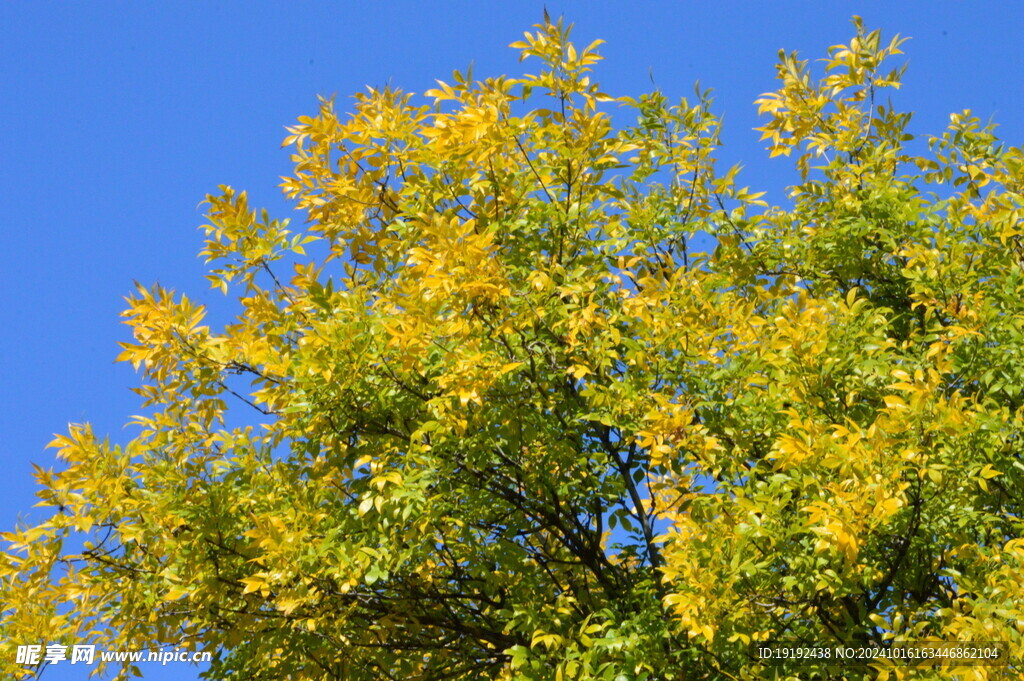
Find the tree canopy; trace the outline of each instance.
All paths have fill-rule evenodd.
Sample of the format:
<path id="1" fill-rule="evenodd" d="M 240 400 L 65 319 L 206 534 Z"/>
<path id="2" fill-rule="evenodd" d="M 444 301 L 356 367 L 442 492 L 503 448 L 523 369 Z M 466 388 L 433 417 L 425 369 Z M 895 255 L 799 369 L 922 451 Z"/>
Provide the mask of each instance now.
<path id="1" fill-rule="evenodd" d="M 134 336 L 119 357 L 142 371 L 139 435 L 121 447 L 78 424 L 52 442 L 62 466 L 36 470 L 40 498 L 53 514 L 9 532 L 0 567 L 3 640 L 144 649 L 167 643 L 215 652 L 209 676 L 217 679 L 598 680 L 826 678 L 932 678 L 938 672 L 900 667 L 769 666 L 751 652 L 757 642 L 1001 641 L 1009 647 L 1012 678 L 1024 678 L 1024 462 L 1024 156 L 966 110 L 934 137 L 916 140 L 886 93 L 900 84 L 899 45 L 855 22 L 855 37 L 830 49 L 820 72 L 793 54 L 780 53 L 777 90 L 758 99 L 770 155 L 792 157 L 797 173 L 779 206 L 738 183 L 738 168 L 716 168 L 719 123 L 706 92 L 674 103 L 658 90 L 636 98 L 609 96 L 592 79 L 601 40 L 582 48 L 572 45 L 567 24 L 546 19 L 513 46 L 533 68 L 527 75 L 478 79 L 461 72 L 419 97 L 389 87 L 360 93 L 346 114 L 329 98 L 287 130 L 295 170 L 281 185 L 306 220 L 299 229 L 250 207 L 245 193 L 225 186 L 209 198 L 204 255 L 211 283 L 240 304 L 238 319 L 218 329 L 204 324 L 204 307 L 161 286 L 139 287 L 124 314 Z M 1008 668 L 961 667 L 940 673 L 982 679 Z M 35 673 L 5 656 L 0 664 L 10 677 Z"/>

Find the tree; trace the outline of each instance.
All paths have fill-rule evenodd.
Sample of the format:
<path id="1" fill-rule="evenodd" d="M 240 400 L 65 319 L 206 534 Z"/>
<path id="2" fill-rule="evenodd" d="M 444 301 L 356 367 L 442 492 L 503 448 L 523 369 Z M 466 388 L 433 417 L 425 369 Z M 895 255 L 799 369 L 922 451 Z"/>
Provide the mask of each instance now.
<path id="1" fill-rule="evenodd" d="M 215 651 L 212 679 L 712 679 L 914 677 L 907 667 L 767 666 L 752 653 L 756 642 L 1001 641 L 1008 645 L 1013 678 L 1022 678 L 1024 426 L 1024 156 L 965 111 L 925 147 L 907 132 L 908 119 L 880 94 L 899 85 L 902 70 L 882 70 L 899 46 L 857 25 L 852 42 L 831 48 L 820 81 L 796 55 L 780 54 L 779 89 L 758 99 L 771 154 L 795 156 L 799 176 L 786 205 L 772 207 L 714 164 L 720 129 L 705 92 L 673 105 L 658 91 L 636 98 L 609 98 L 590 77 L 600 40 L 581 50 L 570 43 L 568 26 L 546 19 L 514 47 L 539 67 L 536 74 L 481 80 L 459 72 L 420 99 L 388 87 L 357 95 L 351 115 L 339 115 L 331 99 L 288 130 L 296 170 L 282 187 L 309 219 L 300 231 L 249 207 L 245 193 L 226 187 L 210 198 L 205 248 L 212 285 L 239 297 L 239 318 L 218 331 L 203 324 L 204 308 L 161 287 L 139 288 L 124 315 L 135 336 L 120 356 L 143 372 L 141 433 L 122 448 L 77 425 L 54 441 L 63 468 L 37 471 L 39 495 L 54 515 L 10 533 L 2 564 L 2 639 L 137 648 L 169 643 Z M 963 667 L 956 674 L 982 679 L 995 668 Z M 693 247 L 701 232 L 715 238 L 713 253 Z M 3 658 L 9 675 L 32 672 Z"/>

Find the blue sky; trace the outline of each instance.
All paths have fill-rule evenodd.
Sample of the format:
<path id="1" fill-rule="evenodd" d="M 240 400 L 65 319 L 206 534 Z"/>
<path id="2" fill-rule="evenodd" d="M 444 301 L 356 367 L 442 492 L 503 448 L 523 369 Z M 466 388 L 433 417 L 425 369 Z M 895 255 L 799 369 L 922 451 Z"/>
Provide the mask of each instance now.
<path id="1" fill-rule="evenodd" d="M 250 191 L 250 202 L 285 218 L 290 212 L 278 189 L 279 176 L 290 173 L 282 127 L 315 110 L 317 94 L 337 94 L 340 102 L 369 83 L 420 92 L 474 61 L 478 77 L 517 71 L 517 53 L 505 47 L 541 18 L 543 1 L 510 2 L 244 3 L 0 3 L 0 263 L 0 464 L 0 526 L 6 529 L 35 503 L 30 463 L 53 466 L 53 454 L 43 446 L 70 422 L 88 422 L 117 441 L 130 435 L 122 426 L 140 405 L 128 388 L 139 383 L 129 366 L 112 363 L 127 332 L 118 317 L 134 280 L 172 287 L 222 310 L 227 306 L 221 294 L 208 290 L 199 258 L 203 197 L 222 183 Z M 774 61 L 780 47 L 814 59 L 852 34 L 850 15 L 861 14 L 868 27 L 912 37 L 904 47 L 910 66 L 896 103 L 916 113 L 910 131 L 923 135 L 941 132 L 951 112 L 972 108 L 983 120 L 994 119 L 1004 140 L 1016 146 L 1024 142 L 1024 54 L 1019 35 L 1024 5 L 1012 3 L 922 2 L 548 2 L 547 10 L 575 22 L 577 43 L 606 39 L 596 77 L 612 95 L 635 95 L 651 88 L 651 78 L 672 98 L 691 95 L 695 81 L 714 89 L 715 111 L 724 116 L 724 163 L 744 162 L 744 182 L 780 201 L 789 166 L 785 159 L 769 160 L 752 128 L 758 124 L 753 99 L 774 87 Z M 190 669 L 143 667 L 146 679 L 193 679 Z M 82 668 L 54 667 L 43 676 L 54 681 L 85 679 Z"/>

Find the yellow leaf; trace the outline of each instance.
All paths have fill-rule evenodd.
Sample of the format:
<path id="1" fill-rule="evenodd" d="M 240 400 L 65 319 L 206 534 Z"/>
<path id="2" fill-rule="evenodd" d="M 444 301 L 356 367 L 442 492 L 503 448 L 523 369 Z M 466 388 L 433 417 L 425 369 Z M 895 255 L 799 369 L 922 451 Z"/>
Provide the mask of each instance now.
<path id="1" fill-rule="evenodd" d="M 506 364 L 501 367 L 498 373 L 498 376 L 502 376 L 512 371 L 521 366 L 523 366 L 524 362 L 512 362 Z"/>
<path id="2" fill-rule="evenodd" d="M 190 591 L 186 588 L 182 586 L 173 586 L 163 595 L 163 600 L 168 601 L 173 601 L 190 595 Z"/>
<path id="3" fill-rule="evenodd" d="M 360 517 L 365 516 L 374 505 L 374 497 L 368 497 L 360 503 L 358 510 Z"/>
<path id="4" fill-rule="evenodd" d="M 909 409 L 905 401 L 898 396 L 888 395 L 883 398 L 886 407 L 892 409 Z"/>
<path id="5" fill-rule="evenodd" d="M 243 594 L 254 593 L 252 592 L 260 591 L 266 588 L 267 584 L 264 577 L 260 575 L 254 575 L 254 576 L 243 578 L 240 581 L 245 585 L 245 589 L 243 590 Z"/>
<path id="6" fill-rule="evenodd" d="M 1002 474 L 1002 473 L 994 469 L 991 464 L 987 464 L 980 470 L 980 475 L 985 479 L 991 479 L 996 477 Z"/>
<path id="7" fill-rule="evenodd" d="M 571 375 L 578 380 L 583 378 L 588 375 L 592 373 L 590 369 L 586 366 L 577 364 L 572 366 L 568 371 Z"/>

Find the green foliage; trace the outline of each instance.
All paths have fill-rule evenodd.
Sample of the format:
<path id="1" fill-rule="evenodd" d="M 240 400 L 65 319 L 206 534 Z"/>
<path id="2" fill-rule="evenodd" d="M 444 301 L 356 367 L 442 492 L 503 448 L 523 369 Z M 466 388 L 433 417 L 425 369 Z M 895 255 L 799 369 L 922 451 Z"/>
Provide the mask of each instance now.
<path id="1" fill-rule="evenodd" d="M 600 42 L 576 49 L 564 24 L 547 20 L 515 45 L 537 73 L 477 81 L 459 72 L 420 99 L 390 88 L 358 94 L 351 115 L 340 115 L 330 99 L 288 131 L 296 170 L 282 187 L 309 219 L 298 233 L 248 206 L 245 194 L 226 187 L 211 198 L 205 249 L 213 286 L 237 295 L 243 313 L 223 330 L 203 326 L 204 309 L 160 287 L 138 289 L 125 316 L 135 335 L 120 357 L 144 372 L 142 433 L 123 448 L 100 441 L 83 425 L 54 440 L 63 468 L 37 471 L 42 502 L 57 509 L 48 520 L 10 532 L 0 571 L 5 602 L 0 634 L 5 641 L 87 643 L 123 650 L 166 643 L 217 651 L 210 675 L 219 679 L 521 679 L 636 680 L 813 678 L 815 667 L 766 667 L 750 654 L 758 641 L 876 642 L 936 639 L 1006 642 L 1014 678 L 1024 678 L 1023 389 L 1024 383 L 1024 157 L 964 111 L 921 157 L 909 151 L 908 118 L 878 94 L 899 85 L 901 70 L 882 66 L 900 47 L 857 25 L 851 44 L 832 48 L 819 81 L 795 55 L 780 55 L 780 89 L 759 99 L 772 155 L 794 155 L 801 178 L 787 207 L 771 207 L 714 164 L 719 126 L 705 93 L 673 105 L 658 91 L 636 99 L 608 97 L 590 77 Z M 981 678 L 1005 671 L 981 667 L 924 671 L 821 667 L 821 678 Z M 239 410 L 259 426 L 229 427 L 225 414 Z M 693 252 L 699 232 L 715 237 L 714 253 Z M 613 128 L 610 106 L 635 124 Z"/>

